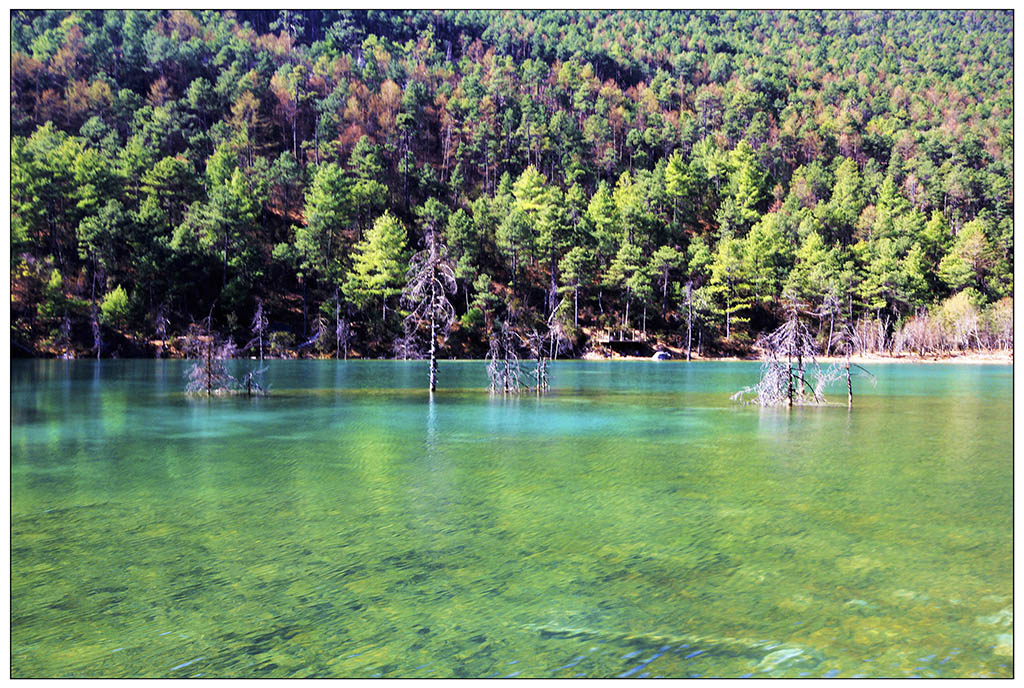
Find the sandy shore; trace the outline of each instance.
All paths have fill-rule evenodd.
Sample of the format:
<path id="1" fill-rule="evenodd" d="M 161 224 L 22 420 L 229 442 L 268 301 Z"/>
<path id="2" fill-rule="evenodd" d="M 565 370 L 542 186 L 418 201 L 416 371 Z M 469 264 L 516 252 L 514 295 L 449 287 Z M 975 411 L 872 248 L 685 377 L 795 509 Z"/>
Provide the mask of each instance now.
<path id="1" fill-rule="evenodd" d="M 874 355 L 859 355 L 851 357 L 851 361 L 859 363 L 948 363 L 965 364 L 986 364 L 1013 365 L 1013 352 L 975 352 L 946 357 L 906 355 L 896 356 Z M 822 361 L 843 360 L 839 359 L 822 357 Z"/>
<path id="2" fill-rule="evenodd" d="M 928 364 L 937 363 L 962 364 L 978 364 L 1013 365 L 1013 351 L 998 351 L 996 352 L 975 352 L 946 357 L 906 355 L 892 356 L 875 354 L 871 355 L 857 355 L 850 357 L 852 362 L 860 364 L 879 364 L 902 363 Z M 589 352 L 582 357 L 583 360 L 598 361 L 631 360 L 650 360 L 649 357 L 624 356 L 613 353 L 611 357 Z M 758 358 L 717 357 L 708 358 L 693 356 L 692 361 L 756 361 Z M 846 360 L 840 357 L 822 357 L 816 359 L 823 364 Z M 674 354 L 672 360 L 684 360 L 686 356 Z"/>

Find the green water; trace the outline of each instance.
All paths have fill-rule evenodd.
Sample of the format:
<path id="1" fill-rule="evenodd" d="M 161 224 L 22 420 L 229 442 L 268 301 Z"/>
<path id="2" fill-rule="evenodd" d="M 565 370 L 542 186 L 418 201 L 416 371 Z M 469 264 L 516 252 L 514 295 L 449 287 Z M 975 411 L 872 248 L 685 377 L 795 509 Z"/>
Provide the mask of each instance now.
<path id="1" fill-rule="evenodd" d="M 428 399 L 425 363 L 271 361 L 269 398 L 187 399 L 181 361 L 13 362 L 11 397 L 11 670 L 13 677 L 427 677 L 994 676 L 1012 676 L 1012 370 L 1008 366 L 877 365 L 878 386 L 859 383 L 852 413 L 838 388 L 835 407 L 769 410 L 732 405 L 729 394 L 757 379 L 756 363 L 555 363 L 547 397 L 491 398 L 481 362 L 442 362 L 440 391 Z"/>

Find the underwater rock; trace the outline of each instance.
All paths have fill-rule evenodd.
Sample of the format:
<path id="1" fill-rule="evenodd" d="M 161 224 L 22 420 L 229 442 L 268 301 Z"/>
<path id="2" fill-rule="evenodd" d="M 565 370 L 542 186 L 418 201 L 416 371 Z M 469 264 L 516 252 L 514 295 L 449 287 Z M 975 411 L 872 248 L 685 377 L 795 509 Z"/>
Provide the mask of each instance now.
<path id="1" fill-rule="evenodd" d="M 993 651 L 995 655 L 1000 656 L 1013 657 L 1013 634 L 1000 634 L 997 638 L 997 644 Z"/>
<path id="2" fill-rule="evenodd" d="M 803 648 L 787 647 L 770 653 L 763 658 L 756 668 L 757 672 L 768 672 L 787 671 L 797 669 L 812 669 L 822 662 L 824 658 L 819 652 Z"/>
<path id="3" fill-rule="evenodd" d="M 994 614 L 987 616 L 977 617 L 977 623 L 984 625 L 1011 627 L 1013 623 L 1013 612 L 1012 608 L 1005 608 Z"/>

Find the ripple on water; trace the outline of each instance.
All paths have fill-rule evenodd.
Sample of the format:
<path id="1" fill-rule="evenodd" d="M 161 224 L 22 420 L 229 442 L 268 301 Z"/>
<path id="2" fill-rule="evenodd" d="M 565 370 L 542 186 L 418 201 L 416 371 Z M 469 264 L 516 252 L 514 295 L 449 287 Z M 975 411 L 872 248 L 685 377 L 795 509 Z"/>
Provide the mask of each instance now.
<path id="1" fill-rule="evenodd" d="M 878 414 L 880 393 L 835 425 L 830 413 L 798 413 L 782 423 L 749 409 L 686 410 L 694 422 L 676 422 L 671 405 L 685 409 L 690 392 L 652 395 L 629 374 L 613 396 L 600 392 L 606 373 L 582 366 L 595 381 L 588 393 L 589 417 L 575 426 L 572 404 L 519 399 L 517 415 L 465 391 L 430 406 L 403 392 L 281 396 L 239 415 L 226 403 L 131 406 L 117 379 L 103 382 L 127 411 L 120 424 L 107 407 L 83 449 L 81 430 L 39 432 L 16 419 L 12 428 L 12 673 L 19 676 L 78 672 L 205 674 L 212 677 L 271 675 L 399 676 L 410 667 L 420 675 L 506 674 L 615 676 L 670 675 L 822 675 L 826 669 L 896 675 L 1010 674 L 1010 659 L 985 648 L 1013 648 L 996 635 L 1012 628 L 1005 594 L 977 603 L 985 593 L 1011 592 L 1012 532 L 998 515 L 1013 505 L 1008 465 L 990 419 L 1010 408 L 959 397 L 954 405 L 899 398 L 900 413 Z M 595 628 L 671 630 L 674 623 L 723 635 L 745 633 L 784 641 L 733 651 L 733 645 L 672 640 L 669 657 L 659 640 L 643 642 L 490 633 L 508 618 L 533 619 L 562 604 L 568 610 L 593 609 Z M 63 394 L 83 399 L 72 383 L 38 391 L 35 403 L 48 422 L 75 424 L 63 409 Z M 110 499 L 114 506 L 40 518 L 36 510 Z M 828 624 L 836 612 L 860 619 L 866 643 Z M 795 644 L 824 648 L 828 662 L 811 649 L 758 664 Z M 946 486 L 963 489 L 945 510 L 931 509 Z M 302 637 L 258 637 L 276 624 L 295 629 Z M 390 385 L 383 363 L 366 380 L 367 386 Z M 293 386 L 338 384 L 334 377 L 304 382 L 297 364 Z M 957 618 L 948 610 L 948 579 L 957 581 Z M 701 386 L 714 386 L 716 363 L 702 369 Z M 111 634 L 126 619 L 138 619 L 135 633 Z M 236 634 L 217 651 L 203 644 L 228 633 Z M 126 588 L 122 594 L 92 594 L 108 586 Z M 842 553 L 849 572 L 830 566 Z M 516 444 L 494 442 L 488 429 Z"/>

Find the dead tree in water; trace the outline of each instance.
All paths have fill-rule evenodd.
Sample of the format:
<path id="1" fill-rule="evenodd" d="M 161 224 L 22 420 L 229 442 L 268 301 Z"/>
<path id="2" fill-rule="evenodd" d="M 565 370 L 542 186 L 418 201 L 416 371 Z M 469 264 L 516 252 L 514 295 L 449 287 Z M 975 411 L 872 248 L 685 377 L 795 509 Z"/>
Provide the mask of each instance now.
<path id="1" fill-rule="evenodd" d="M 860 365 L 852 364 L 850 359 L 855 345 L 855 334 L 852 327 L 846 326 L 831 335 L 828 347 L 843 355 L 843 359 L 832 364 L 818 384 L 822 388 L 833 381 L 845 378 L 847 390 L 848 406 L 852 408 L 853 400 L 852 375 L 864 374 L 868 377 L 872 385 L 876 384 L 876 379 L 874 375 Z"/>
<path id="2" fill-rule="evenodd" d="M 262 367 L 248 371 L 243 378 L 239 386 L 245 389 L 247 396 L 263 396 L 268 393 L 262 384 L 262 375 L 267 369 L 266 365 Z"/>
<path id="3" fill-rule="evenodd" d="M 235 356 L 238 350 L 231 338 L 221 342 L 210 326 L 210 316 L 198 324 L 192 324 L 187 332 L 184 345 L 186 356 L 195 360 L 186 372 L 187 380 L 186 393 L 193 395 L 215 396 L 238 394 L 244 392 L 250 396 L 264 396 L 267 392 L 259 380 L 265 368 L 248 371 L 241 382 L 229 373 L 225 362 Z"/>
<path id="4" fill-rule="evenodd" d="M 157 311 L 154 319 L 155 329 L 155 333 L 159 342 L 157 353 L 157 358 L 162 358 L 167 336 L 167 329 L 169 322 L 164 313 L 164 306 L 161 305 Z M 98 328 L 93 331 L 98 339 L 99 333 Z"/>
<path id="5" fill-rule="evenodd" d="M 524 327 L 517 323 L 517 312 L 511 311 L 505 320 L 492 327 L 490 335 L 490 346 L 486 358 L 491 393 L 516 394 L 531 388 L 539 394 L 547 391 L 550 385 L 548 362 L 570 348 L 570 342 L 559 316 L 564 298 L 540 328 L 534 327 L 524 334 L 520 331 Z M 519 350 L 525 350 L 534 361 L 532 370 L 524 370 Z"/>
<path id="6" fill-rule="evenodd" d="M 187 357 L 194 359 L 194 363 L 187 370 L 188 381 L 185 390 L 190 394 L 206 394 L 207 396 L 229 394 L 237 389 L 237 380 L 227 372 L 224 360 L 234 354 L 235 348 L 233 342 L 218 343 L 216 335 L 211 330 L 209 317 L 199 324 L 191 324 L 185 338 L 185 352 Z"/>
<path id="7" fill-rule="evenodd" d="M 251 326 L 251 330 L 258 342 L 259 352 L 259 359 L 262 363 L 264 359 L 263 343 L 269 324 L 263 310 L 263 299 L 257 298 L 257 306 Z"/>
<path id="8" fill-rule="evenodd" d="M 491 393 L 515 394 L 520 392 L 523 388 L 523 375 L 517 350 L 520 343 L 520 338 L 509 322 L 505 321 L 491 332 L 489 350 L 486 356 L 488 373 L 490 381 L 490 389 Z"/>
<path id="9" fill-rule="evenodd" d="M 102 344 L 102 336 L 99 318 L 99 311 L 94 302 L 92 308 L 90 318 L 90 323 L 94 340 L 94 348 L 96 352 L 96 357 L 98 361 L 101 358 Z M 158 349 L 158 357 L 160 357 L 160 352 Z"/>
<path id="10" fill-rule="evenodd" d="M 540 393 L 546 391 L 550 385 L 547 365 L 549 360 L 556 358 L 558 354 L 568 350 L 570 343 L 562 323 L 558 316 L 564 303 L 564 298 L 552 311 L 546 322 L 546 328 L 544 332 L 540 332 L 535 328 L 525 336 L 526 343 L 536 363 L 533 373 L 535 392 Z"/>
<path id="11" fill-rule="evenodd" d="M 791 305 L 788 309 L 787 319 L 779 328 L 758 338 L 757 347 L 761 350 L 763 358 L 760 381 L 755 385 L 743 389 L 732 396 L 732 400 L 741 401 L 746 394 L 753 394 L 751 402 L 763 406 L 822 404 L 826 403 L 823 391 L 829 384 L 845 375 L 848 387 L 848 403 L 852 406 L 852 384 L 850 377 L 849 346 L 846 347 L 847 354 L 845 367 L 835 364 L 823 370 L 817 359 L 819 352 L 814 337 L 801 320 L 797 308 Z M 815 382 L 812 386 L 807 378 L 808 370 L 812 373 Z M 841 346 L 837 337 L 829 345 Z"/>
<path id="12" fill-rule="evenodd" d="M 349 348 L 349 344 L 351 337 L 351 329 L 350 325 L 346 319 L 342 318 L 336 320 L 335 334 L 336 338 L 336 345 L 335 358 L 339 359 L 339 353 L 342 353 L 345 361 L 347 359 Z"/>
<path id="13" fill-rule="evenodd" d="M 267 394 L 262 384 L 262 375 L 268 368 L 263 365 L 264 357 L 264 349 L 263 344 L 269 325 L 268 319 L 264 312 L 262 299 L 257 298 L 257 306 L 251 326 L 251 330 L 258 342 L 260 367 L 247 371 L 241 382 L 241 386 L 245 388 L 247 395 L 251 396 Z"/>
<path id="14" fill-rule="evenodd" d="M 408 281 L 401 300 L 411 310 L 404 323 L 405 337 L 413 336 L 421 327 L 429 326 L 429 390 L 434 393 L 437 382 L 437 355 L 438 337 L 445 337 L 455 319 L 455 310 L 448 298 L 448 293 L 455 293 L 457 286 L 454 269 L 436 224 L 428 222 L 426 226 L 425 248 L 412 257 L 407 275 Z"/>
<path id="15" fill-rule="evenodd" d="M 534 329 L 525 336 L 526 344 L 532 355 L 535 361 L 534 369 L 532 372 L 533 386 L 538 394 L 548 389 L 549 385 L 549 381 L 547 369 L 546 346 L 546 336 Z"/>

